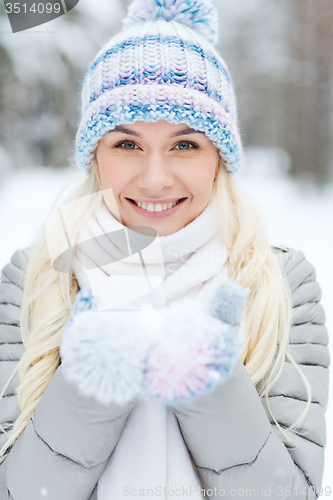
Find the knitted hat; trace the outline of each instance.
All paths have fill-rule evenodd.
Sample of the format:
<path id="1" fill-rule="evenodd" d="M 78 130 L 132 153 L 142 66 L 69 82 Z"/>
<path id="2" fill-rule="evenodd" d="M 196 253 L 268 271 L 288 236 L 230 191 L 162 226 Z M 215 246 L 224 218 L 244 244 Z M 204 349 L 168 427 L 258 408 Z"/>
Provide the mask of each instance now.
<path id="1" fill-rule="evenodd" d="M 91 64 L 83 82 L 82 97 L 82 116 L 76 138 L 75 158 L 77 166 L 89 173 L 94 152 L 101 138 L 120 124 L 131 124 L 137 121 L 154 122 L 162 120 L 177 124 L 184 123 L 196 130 L 204 132 L 217 148 L 229 173 L 235 173 L 241 165 L 242 148 L 237 126 L 236 102 L 231 79 L 226 64 L 214 48 L 218 35 L 218 25 L 217 12 L 209 0 L 134 0 L 123 23 L 123 30 L 104 45 Z"/>

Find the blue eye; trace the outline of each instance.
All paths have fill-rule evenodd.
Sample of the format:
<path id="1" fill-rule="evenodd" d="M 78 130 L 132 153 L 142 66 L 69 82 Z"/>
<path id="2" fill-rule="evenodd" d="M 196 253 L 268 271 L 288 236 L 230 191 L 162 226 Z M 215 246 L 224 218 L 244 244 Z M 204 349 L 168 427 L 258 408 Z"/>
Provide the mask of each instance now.
<path id="1" fill-rule="evenodd" d="M 127 140 L 119 142 L 114 146 L 117 148 L 122 148 L 120 147 L 126 144 L 129 144 L 133 146 L 134 147 L 128 147 L 130 148 L 125 147 L 121 149 L 134 149 L 136 145 L 133 141 Z"/>
<path id="2" fill-rule="evenodd" d="M 191 148 L 189 147 L 184 147 L 186 148 L 181 147 L 178 149 L 182 150 L 197 149 L 198 149 L 198 145 L 195 144 L 195 143 L 187 141 L 182 141 L 178 143 L 176 147 L 179 146 L 184 146 L 182 145 L 188 146 L 192 146 Z"/>

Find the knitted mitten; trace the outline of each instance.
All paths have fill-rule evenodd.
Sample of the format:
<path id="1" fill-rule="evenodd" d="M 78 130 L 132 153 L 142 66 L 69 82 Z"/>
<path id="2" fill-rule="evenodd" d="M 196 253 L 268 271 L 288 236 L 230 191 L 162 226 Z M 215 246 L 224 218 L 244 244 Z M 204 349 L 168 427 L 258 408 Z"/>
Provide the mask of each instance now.
<path id="1" fill-rule="evenodd" d="M 111 312 L 96 311 L 91 290 L 81 289 L 76 296 L 68 323 L 64 326 L 60 350 L 61 358 L 68 378 L 75 381 L 83 394 L 95 397 L 98 401 L 107 404 L 112 401 L 119 404 L 125 404 L 134 397 L 144 400 L 156 399 L 171 405 L 179 401 L 191 400 L 203 393 L 210 391 L 216 384 L 226 382 L 236 361 L 239 357 L 244 342 L 245 326 L 242 319 L 249 291 L 233 281 L 228 281 L 217 289 L 211 299 L 202 304 L 187 298 L 159 310 L 155 309 L 149 304 L 144 304 L 141 311 Z"/>
<path id="2" fill-rule="evenodd" d="M 245 335 L 245 325 L 242 321 L 243 312 L 246 305 L 249 289 L 244 289 L 235 282 L 229 281 L 218 288 L 209 303 L 200 304 L 192 299 L 185 299 L 181 302 L 175 302 L 165 309 L 163 321 L 158 336 L 151 344 L 146 361 L 142 393 L 142 399 L 157 399 L 171 405 L 181 401 L 195 399 L 198 395 L 209 392 L 218 383 L 226 382 L 230 376 L 234 365 L 239 356 L 244 343 Z"/>
<path id="3" fill-rule="evenodd" d="M 138 314 L 133 315 L 133 311 L 125 312 L 111 312 L 97 311 L 95 299 L 90 289 L 81 289 L 76 295 L 69 320 L 63 329 L 61 342 L 59 350 L 64 372 L 68 379 L 74 381 L 83 395 L 95 397 L 99 402 L 107 404 L 112 401 L 118 404 L 125 404 L 135 396 L 140 394 L 142 383 L 146 356 L 149 345 L 149 335 L 143 335 L 142 328 L 142 317 L 138 324 Z"/>

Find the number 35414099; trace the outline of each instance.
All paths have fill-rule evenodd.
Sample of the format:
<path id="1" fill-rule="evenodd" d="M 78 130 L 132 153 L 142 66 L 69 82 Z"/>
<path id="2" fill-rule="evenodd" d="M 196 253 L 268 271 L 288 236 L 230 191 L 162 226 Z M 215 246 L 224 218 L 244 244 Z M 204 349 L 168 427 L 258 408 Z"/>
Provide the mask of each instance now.
<path id="1" fill-rule="evenodd" d="M 308 488 L 304 488 L 298 489 L 298 487 L 291 488 L 289 487 L 283 487 L 281 486 L 277 487 L 277 496 L 290 496 L 292 493 L 292 491 L 295 491 L 295 495 L 299 494 L 301 499 L 303 494 L 305 496 L 302 498 L 308 498 L 308 496 L 311 497 L 318 498 L 318 496 L 330 496 L 331 494 L 331 488 L 330 486 L 320 487 L 316 489 L 312 486 L 310 486 L 309 490 Z"/>
<path id="2" fill-rule="evenodd" d="M 56 14 L 60 13 L 61 7 L 60 3 L 45 3 L 41 2 L 37 3 L 33 3 L 29 8 L 26 3 L 22 4 L 19 2 L 15 2 L 11 3 L 5 3 L 6 12 L 9 14 L 22 14 L 31 12 L 32 13 L 56 13 Z"/>

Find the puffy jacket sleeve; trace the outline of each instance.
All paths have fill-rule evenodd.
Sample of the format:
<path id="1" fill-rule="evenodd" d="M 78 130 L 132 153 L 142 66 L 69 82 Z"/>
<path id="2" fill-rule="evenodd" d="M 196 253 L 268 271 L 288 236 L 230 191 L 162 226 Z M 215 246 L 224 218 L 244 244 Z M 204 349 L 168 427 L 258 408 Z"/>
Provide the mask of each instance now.
<path id="1" fill-rule="evenodd" d="M 107 406 L 101 405 L 94 399 L 80 395 L 74 386 L 63 376 L 63 366 L 61 363 L 52 378 L 27 426 L 13 445 L 0 460 L 0 500 L 35 500 L 43 498 L 50 500 L 96 500 L 97 496 L 96 484 L 106 465 L 108 459 L 119 438 L 127 418 L 135 403 L 134 401 L 123 407 L 113 404 Z M 0 288 L 0 391 L 16 367 L 24 349 L 21 339 L 19 323 L 25 273 L 29 250 L 15 252 L 7 265 L 2 269 Z M 20 412 L 15 391 L 19 382 L 17 373 L 5 391 L 4 396 L 0 401 L 0 424 L 9 434 L 5 435 L 1 428 L 0 443 L 1 447 L 9 436 L 13 423 Z"/>
<path id="2" fill-rule="evenodd" d="M 329 373 L 330 358 L 328 347 L 328 333 L 325 325 L 325 313 L 320 303 L 321 290 L 316 280 L 315 269 L 305 258 L 301 251 L 289 249 L 279 257 L 292 292 L 293 308 L 293 323 L 290 334 L 290 350 L 312 387 L 312 401 L 305 420 L 298 432 L 286 431 L 294 446 L 288 446 L 283 443 L 280 432 L 269 413 L 264 399 L 260 398 L 243 363 L 238 361 L 228 382 L 215 388 L 211 393 L 199 397 L 190 405 L 182 403 L 173 407 L 183 436 L 197 469 L 206 498 L 219 498 L 223 496 L 249 496 L 288 499 L 300 498 L 304 500 L 310 498 L 317 498 L 316 488 L 320 491 L 322 484 L 326 438 L 325 413 L 328 401 Z M 304 384 L 293 365 L 285 360 L 283 374 L 269 392 L 269 403 L 274 417 L 284 429 L 301 415 L 306 406 L 307 394 Z"/>

